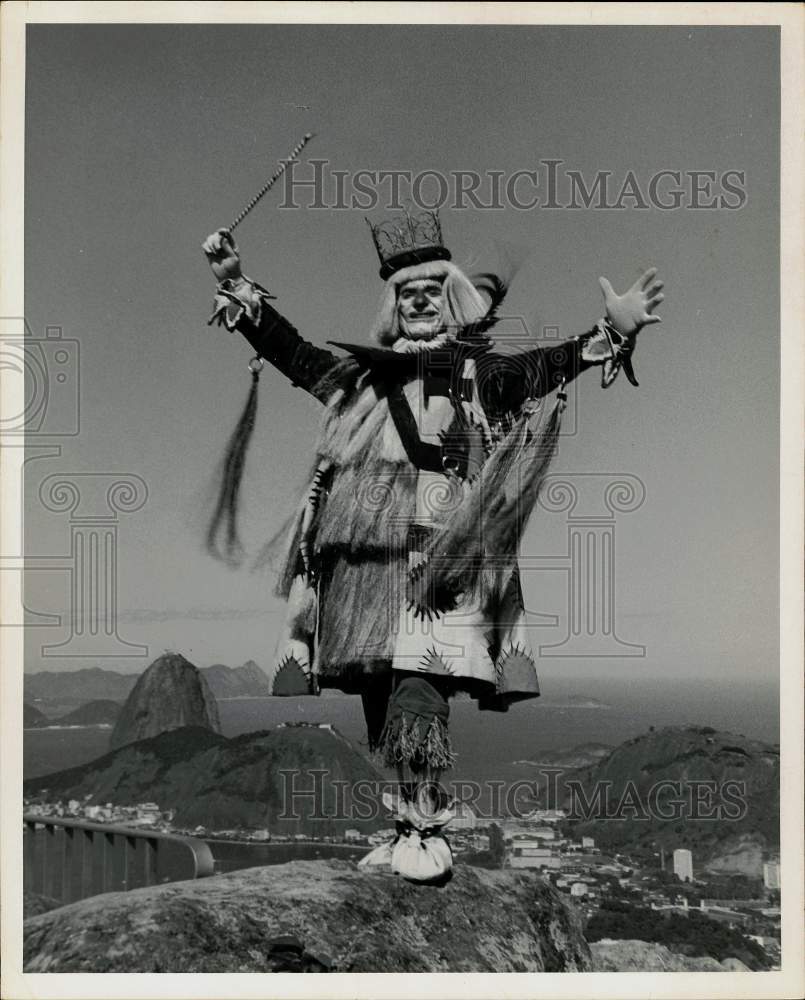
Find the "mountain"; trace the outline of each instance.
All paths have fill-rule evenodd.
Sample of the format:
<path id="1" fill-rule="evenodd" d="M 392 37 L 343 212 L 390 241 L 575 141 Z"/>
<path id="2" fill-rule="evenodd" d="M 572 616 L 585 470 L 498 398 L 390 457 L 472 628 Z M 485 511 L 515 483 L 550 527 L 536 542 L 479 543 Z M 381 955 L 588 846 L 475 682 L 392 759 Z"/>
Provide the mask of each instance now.
<path id="1" fill-rule="evenodd" d="M 38 728 L 48 725 L 50 721 L 46 715 L 37 708 L 25 702 L 23 708 L 23 724 L 25 729 Z"/>
<path id="2" fill-rule="evenodd" d="M 99 668 L 86 668 L 74 671 L 56 672 L 46 671 L 24 674 L 24 688 L 26 701 L 54 702 L 65 706 L 82 704 L 94 700 L 111 700 L 124 702 L 139 678 L 140 674 L 123 674 Z"/>
<path id="3" fill-rule="evenodd" d="M 718 868 L 724 854 L 740 859 L 736 844 L 742 844 L 744 856 L 751 857 L 747 874 L 759 875 L 759 861 L 764 851 L 775 851 L 779 842 L 779 803 L 780 747 L 709 727 L 663 727 L 626 741 L 596 763 L 564 774 L 565 805 L 578 819 L 576 834 L 594 836 L 599 847 L 614 850 L 670 851 L 676 848 L 688 848 L 694 853 L 694 872 L 704 866 Z M 583 799 L 594 805 L 592 813 L 586 818 Z M 755 853 L 746 855 L 747 844 L 755 844 Z M 731 867 L 742 871 L 739 860 Z"/>
<path id="4" fill-rule="evenodd" d="M 266 697 L 271 695 L 271 686 L 267 675 L 252 659 L 240 667 L 232 668 L 219 663 L 201 670 L 214 696 L 218 699 L 245 697 Z"/>
<path id="5" fill-rule="evenodd" d="M 124 702 L 142 674 L 123 674 L 99 668 L 87 668 L 74 671 L 58 672 L 46 671 L 24 674 L 25 699 L 30 703 L 43 702 L 62 708 L 69 708 L 97 700 Z M 201 670 L 215 698 L 264 697 L 271 695 L 270 682 L 266 674 L 252 659 L 239 667 L 233 668 L 218 663 Z"/>
<path id="6" fill-rule="evenodd" d="M 390 826 L 377 786 L 383 779 L 337 730 L 313 725 L 289 725 L 228 739 L 206 727 L 187 727 L 166 732 L 156 737 L 128 744 L 82 766 L 28 780 L 23 784 L 26 797 L 38 797 L 50 801 L 90 796 L 89 803 L 135 804 L 142 801 L 155 801 L 161 809 L 174 809 L 174 825 L 190 830 L 201 824 L 208 829 L 268 828 L 273 832 L 317 832 L 323 835 L 352 827 L 369 831 Z M 349 808 L 354 789 L 356 810 Z"/>
<path id="7" fill-rule="evenodd" d="M 114 749 L 171 730 L 189 726 L 204 727 L 220 733 L 220 723 L 217 705 L 203 674 L 191 663 L 180 654 L 166 653 L 153 662 L 139 678 L 126 701 L 111 735 L 110 747 Z"/>
<path id="8" fill-rule="evenodd" d="M 70 725 L 79 726 L 104 725 L 114 724 L 121 714 L 122 706 L 120 702 L 106 699 L 97 699 L 80 706 L 67 714 L 51 721 L 51 725 L 66 726 Z"/>
<path id="9" fill-rule="evenodd" d="M 25 920 L 23 970 L 27 973 L 240 973 L 299 972 L 376 973 L 431 972 L 587 972 L 591 967 L 590 950 L 583 937 L 580 919 L 572 905 L 535 873 L 483 870 L 457 864 L 452 880 L 440 888 L 410 884 L 402 879 L 356 870 L 355 864 L 342 860 L 290 862 L 136 890 L 95 896 Z M 276 992 L 266 981 L 262 991 L 269 996 Z"/>

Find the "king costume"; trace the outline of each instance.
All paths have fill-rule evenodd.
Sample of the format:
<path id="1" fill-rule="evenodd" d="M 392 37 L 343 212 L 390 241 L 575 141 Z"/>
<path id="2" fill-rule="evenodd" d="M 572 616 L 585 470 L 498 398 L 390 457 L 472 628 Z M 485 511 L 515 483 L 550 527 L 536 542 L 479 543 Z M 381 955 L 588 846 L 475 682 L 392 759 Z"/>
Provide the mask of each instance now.
<path id="1" fill-rule="evenodd" d="M 611 385 L 621 367 L 634 382 L 630 356 L 635 342 L 603 317 L 589 331 L 564 342 L 505 354 L 494 349 L 496 315 L 511 276 L 506 268 L 467 275 L 451 261 L 436 213 L 406 214 L 372 230 L 385 284 L 368 344 L 331 343 L 340 353 L 308 343 L 271 304 L 272 296 L 256 282 L 244 277 L 219 283 L 212 319 L 244 335 L 256 352 L 258 368 L 265 360 L 323 405 L 322 421 L 308 483 L 302 501 L 273 547 L 280 550 L 278 592 L 289 604 L 276 662 L 272 693 L 292 695 L 332 688 L 362 696 L 370 745 L 386 763 L 433 775 L 450 766 L 456 757 L 448 733 L 449 697 L 461 693 L 476 700 L 480 709 L 506 711 L 513 702 L 539 696 L 536 666 L 525 618 L 517 560 L 518 544 L 555 450 L 567 385 L 588 368 L 601 367 L 603 386 Z M 398 306 L 401 288 L 425 280 L 441 284 L 441 323 L 429 340 L 407 337 Z M 242 459 L 230 455 L 228 476 L 237 480 Z M 221 510 L 209 537 L 213 541 L 224 520 Z"/>

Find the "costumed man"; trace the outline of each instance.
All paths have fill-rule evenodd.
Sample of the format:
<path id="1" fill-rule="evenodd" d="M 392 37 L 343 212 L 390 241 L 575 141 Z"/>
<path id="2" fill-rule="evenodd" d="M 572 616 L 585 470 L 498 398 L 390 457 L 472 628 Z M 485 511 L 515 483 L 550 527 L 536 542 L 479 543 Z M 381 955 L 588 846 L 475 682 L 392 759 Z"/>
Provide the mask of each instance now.
<path id="1" fill-rule="evenodd" d="M 603 387 L 612 383 L 621 367 L 636 386 L 630 358 L 641 327 L 661 321 L 653 312 L 663 297 L 655 269 L 648 270 L 623 296 L 602 277 L 606 314 L 588 331 L 563 343 L 509 354 L 495 352 L 491 334 L 511 273 L 466 274 L 450 260 L 436 212 L 406 213 L 372 230 L 384 286 L 368 344 L 334 343 L 344 354 L 309 344 L 274 308 L 267 290 L 243 274 L 239 253 L 227 229 L 214 232 L 202 245 L 218 283 L 213 320 L 242 333 L 256 351 L 250 402 L 230 445 L 217 509 L 207 538 L 210 550 L 234 559 L 239 547 L 235 520 L 245 444 L 253 427 L 257 378 L 264 359 L 325 406 L 309 482 L 302 502 L 283 531 L 278 592 L 289 604 L 273 682 L 273 694 L 316 694 L 326 686 L 361 695 L 370 747 L 398 772 L 404 795 L 388 803 L 397 811 L 397 837 L 364 859 L 367 864 L 384 862 L 413 880 L 432 881 L 450 871 L 451 855 L 440 830 L 452 814 L 434 790 L 455 756 L 448 733 L 449 697 L 465 691 L 484 709 L 505 711 L 513 701 L 539 696 L 537 673 L 525 623 L 517 560 L 518 544 L 555 450 L 567 384 L 588 368 L 601 367 Z"/>

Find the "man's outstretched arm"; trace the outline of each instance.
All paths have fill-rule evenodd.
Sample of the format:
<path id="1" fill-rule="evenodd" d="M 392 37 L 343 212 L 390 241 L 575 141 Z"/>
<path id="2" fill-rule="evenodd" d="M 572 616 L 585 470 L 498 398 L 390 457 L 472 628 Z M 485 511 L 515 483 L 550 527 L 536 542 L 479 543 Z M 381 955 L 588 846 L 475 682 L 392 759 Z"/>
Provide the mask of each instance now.
<path id="1" fill-rule="evenodd" d="M 202 246 L 218 283 L 213 314 L 208 323 L 216 322 L 242 334 L 260 357 L 271 363 L 295 385 L 301 387 L 324 402 L 330 391 L 322 388 L 325 379 L 341 360 L 330 351 L 316 346 L 303 339 L 292 325 L 268 303 L 275 298 L 264 288 L 242 273 L 241 262 L 237 248 L 226 230 L 218 230 L 207 238 Z"/>
<path id="2" fill-rule="evenodd" d="M 602 386 L 607 388 L 614 380 L 622 366 L 631 384 L 638 385 L 630 362 L 636 339 L 643 326 L 661 322 L 660 317 L 653 314 L 653 310 L 663 301 L 662 282 L 655 280 L 657 271 L 653 268 L 646 271 L 624 295 L 617 295 L 606 277 L 598 279 L 605 298 L 606 314 L 590 331 L 562 342 L 512 354 L 487 354 L 479 364 L 482 391 L 493 411 L 516 412 L 526 398 L 540 398 L 547 395 L 563 382 L 568 383 L 590 367 L 602 367 Z"/>

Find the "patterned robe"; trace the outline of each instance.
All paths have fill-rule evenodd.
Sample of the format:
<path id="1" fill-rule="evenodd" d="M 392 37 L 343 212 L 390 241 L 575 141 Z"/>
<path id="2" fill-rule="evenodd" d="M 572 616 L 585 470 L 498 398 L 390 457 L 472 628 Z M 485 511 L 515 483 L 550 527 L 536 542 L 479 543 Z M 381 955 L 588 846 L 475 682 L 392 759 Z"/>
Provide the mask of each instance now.
<path id="1" fill-rule="evenodd" d="M 398 670 L 451 677 L 453 690 L 470 692 L 482 708 L 506 710 L 511 702 L 539 695 L 535 664 L 524 615 L 516 549 L 483 555 L 473 588 L 444 595 L 417 593 L 417 574 L 430 538 L 458 512 L 476 474 L 513 428 L 525 405 L 537 405 L 557 387 L 592 365 L 613 360 L 600 324 L 587 334 L 559 344 L 508 355 L 496 353 L 489 341 L 472 330 L 435 348 L 410 353 L 344 344 L 347 359 L 309 343 L 259 295 L 263 289 L 257 288 L 256 308 L 239 308 L 227 324 L 243 333 L 261 357 L 332 410 L 331 420 L 354 421 L 360 433 L 359 410 L 366 419 L 379 406 L 371 425 L 380 429 L 349 459 L 321 444 L 309 492 L 288 534 L 286 563 L 278 591 L 288 598 L 290 610 L 279 648 L 274 693 L 282 693 L 282 669 L 299 665 L 311 676 L 311 694 L 326 686 L 359 694 L 368 675 Z"/>

